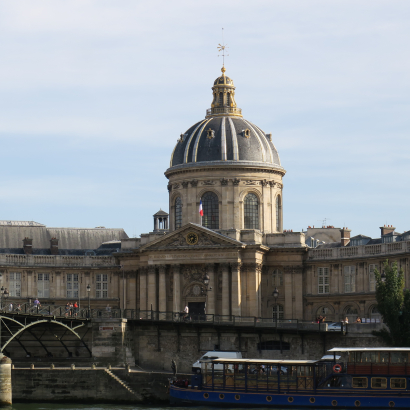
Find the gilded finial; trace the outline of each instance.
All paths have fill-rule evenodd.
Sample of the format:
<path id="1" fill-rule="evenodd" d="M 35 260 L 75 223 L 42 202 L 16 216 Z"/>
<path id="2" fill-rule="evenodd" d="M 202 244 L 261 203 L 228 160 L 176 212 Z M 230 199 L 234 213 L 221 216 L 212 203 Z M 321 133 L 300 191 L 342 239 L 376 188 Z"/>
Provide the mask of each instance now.
<path id="1" fill-rule="evenodd" d="M 224 66 L 221 68 L 221 72 L 223 73 L 224 76 L 225 74 L 225 72 L 226 70 Z"/>

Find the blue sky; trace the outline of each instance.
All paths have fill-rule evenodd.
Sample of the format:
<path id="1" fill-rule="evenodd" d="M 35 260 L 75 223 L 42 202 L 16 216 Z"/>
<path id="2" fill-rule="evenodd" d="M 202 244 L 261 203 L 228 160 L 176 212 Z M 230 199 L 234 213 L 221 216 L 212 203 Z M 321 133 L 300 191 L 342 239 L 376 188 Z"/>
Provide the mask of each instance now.
<path id="1" fill-rule="evenodd" d="M 410 2 L 403 0 L 336 0 L 200 1 L 72 0 L 0 0 L 0 138 L 1 142 L 0 219 L 37 221 L 50 226 L 88 227 L 123 227 L 130 236 L 153 230 L 152 216 L 159 208 L 168 209 L 167 181 L 163 174 L 179 134 L 201 119 L 210 106 L 212 81 L 219 75 L 222 62 L 217 52 L 223 26 L 230 54 L 226 61 L 227 74 L 235 81 L 237 102 L 246 117 L 272 136 L 287 173 L 284 179 L 284 228 L 296 231 L 311 225 L 319 226 L 323 219 L 337 227 L 348 226 L 354 234 L 379 235 L 379 225 L 392 224 L 400 231 L 409 230 L 408 206 L 410 195 L 407 185 L 410 174 L 409 112 L 410 78 Z"/>

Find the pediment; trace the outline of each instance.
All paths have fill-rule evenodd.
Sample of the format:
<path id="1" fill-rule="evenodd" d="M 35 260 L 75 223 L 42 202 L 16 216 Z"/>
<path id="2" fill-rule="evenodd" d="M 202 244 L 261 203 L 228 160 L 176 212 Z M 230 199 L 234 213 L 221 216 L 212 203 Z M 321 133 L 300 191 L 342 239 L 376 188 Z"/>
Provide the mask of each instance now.
<path id="1" fill-rule="evenodd" d="M 189 223 L 175 231 L 166 235 L 147 244 L 140 248 L 140 251 L 170 249 L 193 249 L 223 247 L 244 247 L 245 244 L 213 231 L 196 224 Z"/>

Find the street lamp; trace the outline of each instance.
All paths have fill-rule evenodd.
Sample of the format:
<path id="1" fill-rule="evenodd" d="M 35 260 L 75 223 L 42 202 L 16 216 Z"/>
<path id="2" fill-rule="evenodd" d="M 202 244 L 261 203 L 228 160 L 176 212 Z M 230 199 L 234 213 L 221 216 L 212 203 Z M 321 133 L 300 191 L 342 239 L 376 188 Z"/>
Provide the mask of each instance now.
<path id="1" fill-rule="evenodd" d="M 88 283 L 86 288 L 88 295 L 88 316 L 90 319 L 90 295 L 91 287 Z"/>
<path id="2" fill-rule="evenodd" d="M 278 311 L 277 299 L 279 295 L 279 292 L 276 286 L 272 294 L 275 300 L 275 328 L 277 329 Z"/>
<path id="3" fill-rule="evenodd" d="M 207 293 L 210 291 L 212 291 L 212 287 L 211 286 L 208 290 L 209 281 L 210 283 L 210 278 L 208 274 L 205 274 L 202 280 L 205 286 L 205 288 L 202 288 L 202 292 L 205 293 L 206 298 L 205 307 L 204 314 L 205 312 L 205 321 L 206 319 L 206 311 Z"/>

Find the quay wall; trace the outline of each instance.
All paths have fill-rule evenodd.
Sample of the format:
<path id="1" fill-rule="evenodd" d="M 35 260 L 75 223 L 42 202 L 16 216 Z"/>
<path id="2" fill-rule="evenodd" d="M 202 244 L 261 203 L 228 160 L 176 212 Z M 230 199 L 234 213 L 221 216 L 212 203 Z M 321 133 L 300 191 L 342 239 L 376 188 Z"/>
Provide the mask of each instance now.
<path id="1" fill-rule="evenodd" d="M 167 403 L 169 398 L 167 393 L 168 379 L 173 375 L 165 373 L 143 372 L 129 372 L 124 369 L 114 369 L 110 371 L 131 387 L 132 393 L 123 385 L 103 369 L 50 369 L 40 368 L 34 369 L 20 368 L 12 370 L 12 382 L 13 402 L 75 402 L 104 403 L 108 402 L 125 403 Z"/>
<path id="2" fill-rule="evenodd" d="M 134 330 L 134 355 L 136 364 L 145 369 L 152 369 L 158 371 L 170 371 L 172 358 L 177 363 L 178 371 L 189 373 L 194 362 L 202 355 L 208 351 L 215 350 L 241 351 L 243 358 L 278 359 L 299 359 L 316 360 L 327 354 L 327 350 L 336 347 L 373 347 L 384 346 L 382 339 L 371 334 L 371 332 L 380 328 L 380 324 L 367 324 L 349 325 L 345 334 L 338 332 L 279 333 L 269 328 L 254 329 L 228 328 L 223 330 L 207 327 L 180 326 L 176 328 L 169 325 L 138 325 Z M 275 350 L 269 350 L 269 344 L 275 345 Z M 283 350 L 278 350 L 281 342 Z M 262 350 L 257 348 L 262 342 Z"/>

